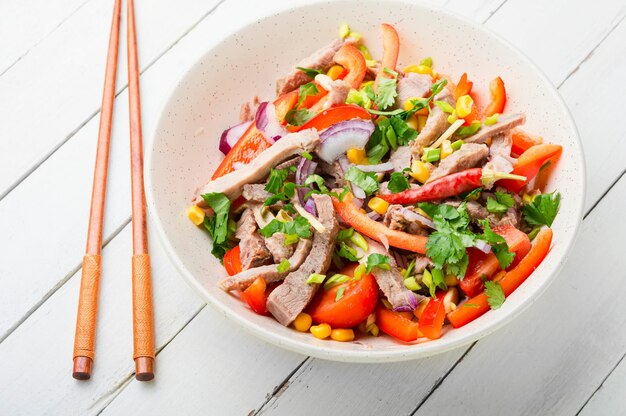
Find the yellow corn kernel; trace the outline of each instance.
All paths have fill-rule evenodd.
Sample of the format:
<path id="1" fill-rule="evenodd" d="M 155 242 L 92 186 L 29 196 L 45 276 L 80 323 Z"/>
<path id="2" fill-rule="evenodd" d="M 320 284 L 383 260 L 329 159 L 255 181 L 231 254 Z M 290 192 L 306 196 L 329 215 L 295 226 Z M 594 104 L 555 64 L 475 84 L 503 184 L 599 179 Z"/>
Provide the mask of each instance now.
<path id="1" fill-rule="evenodd" d="M 418 115 L 417 119 L 418 121 L 418 131 L 422 131 L 427 121 L 427 115 Z"/>
<path id="2" fill-rule="evenodd" d="M 444 280 L 446 285 L 447 286 L 449 287 L 458 285 L 458 280 L 456 276 L 452 275 L 447 275 Z"/>
<path id="3" fill-rule="evenodd" d="M 341 73 L 342 73 L 344 69 L 342 66 L 338 65 L 333 65 L 328 70 L 326 75 L 332 79 L 333 80 L 337 80 Z"/>
<path id="4" fill-rule="evenodd" d="M 336 340 L 334 341 L 346 342 L 354 340 L 355 337 L 354 332 L 352 329 L 333 329 L 330 335 L 331 339 Z"/>
<path id="5" fill-rule="evenodd" d="M 424 298 L 419 304 L 417 308 L 413 312 L 415 317 L 420 318 L 423 312 L 427 305 L 430 298 Z"/>
<path id="6" fill-rule="evenodd" d="M 202 209 L 195 205 L 193 205 L 188 209 L 187 214 L 188 218 L 197 226 L 203 223 L 205 217 L 205 213 Z"/>
<path id="7" fill-rule="evenodd" d="M 534 200 L 536 196 L 537 195 L 533 195 L 526 193 L 524 193 L 522 199 L 524 204 L 531 204 Z"/>
<path id="8" fill-rule="evenodd" d="M 339 35 L 340 39 L 343 39 L 347 37 L 350 33 L 350 28 L 348 24 L 346 23 L 344 23 L 340 25 L 339 31 Z"/>
<path id="9" fill-rule="evenodd" d="M 330 325 L 329 325 L 325 323 L 321 323 L 323 324 L 312 326 L 309 329 L 313 336 L 319 339 L 324 339 L 330 336 L 331 334 L 332 329 L 331 329 Z"/>
<path id="10" fill-rule="evenodd" d="M 309 314 L 305 313 L 300 313 L 296 318 L 293 323 L 295 329 L 301 332 L 308 332 L 310 327 L 311 327 L 312 322 L 312 318 Z"/>
<path id="11" fill-rule="evenodd" d="M 441 149 L 440 158 L 442 160 L 451 155 L 454 151 L 451 146 L 451 144 L 450 140 L 444 140 L 441 145 Z"/>
<path id="12" fill-rule="evenodd" d="M 425 65 L 411 65 L 407 67 L 406 67 L 404 71 L 405 73 L 410 72 L 411 72 L 430 75 L 431 77 L 434 76 L 434 72 L 433 72 L 432 68 L 429 67 Z"/>
<path id="13" fill-rule="evenodd" d="M 418 160 L 414 160 L 411 167 L 411 171 L 410 175 L 419 182 L 424 183 L 428 180 L 430 176 L 430 172 L 425 163 Z"/>
<path id="14" fill-rule="evenodd" d="M 404 110 L 409 111 L 413 109 L 414 105 L 412 101 L 412 100 L 416 100 L 419 98 L 415 97 L 409 97 L 405 102 L 403 108 L 404 106 Z"/>
<path id="15" fill-rule="evenodd" d="M 365 209 L 362 208 L 358 210 L 360 211 L 360 212 L 364 214 L 366 214 L 366 213 Z"/>
<path id="16" fill-rule="evenodd" d="M 351 164 L 361 164 L 362 160 L 366 158 L 366 154 L 365 149 L 361 148 L 352 148 L 347 151 L 347 158 Z"/>
<path id="17" fill-rule="evenodd" d="M 415 130 L 419 129 L 418 128 L 418 120 L 416 116 L 414 115 L 413 115 L 407 119 L 406 122 L 409 127 Z"/>
<path id="18" fill-rule="evenodd" d="M 373 197 L 368 203 L 368 207 L 379 214 L 384 215 L 389 207 L 389 203 L 382 199 L 378 197 Z"/>
<path id="19" fill-rule="evenodd" d="M 473 100 L 470 95 L 463 95 L 457 99 L 456 106 L 456 112 L 459 118 L 463 118 L 467 117 L 471 113 L 473 105 Z"/>

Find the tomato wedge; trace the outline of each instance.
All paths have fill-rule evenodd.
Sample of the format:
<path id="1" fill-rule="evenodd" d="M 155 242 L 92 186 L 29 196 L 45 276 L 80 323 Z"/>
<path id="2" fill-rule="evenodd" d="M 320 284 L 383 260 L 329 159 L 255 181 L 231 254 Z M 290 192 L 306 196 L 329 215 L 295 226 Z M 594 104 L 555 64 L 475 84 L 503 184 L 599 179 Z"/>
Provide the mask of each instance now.
<path id="1" fill-rule="evenodd" d="M 502 113 L 504 109 L 506 102 L 506 91 L 505 86 L 503 80 L 499 77 L 498 77 L 490 82 L 490 86 L 491 102 L 487 106 L 483 112 L 486 117 L 490 116 L 496 113 Z"/>
<path id="2" fill-rule="evenodd" d="M 366 74 L 367 68 L 364 56 L 353 44 L 346 43 L 336 52 L 333 59 L 337 63 L 342 66 L 347 70 L 347 74 L 343 79 L 353 88 L 358 89 Z"/>
<path id="3" fill-rule="evenodd" d="M 459 281 L 459 285 L 461 289 L 466 295 L 470 297 L 477 295 L 484 290 L 483 276 L 489 279 L 500 269 L 500 265 L 495 255 L 492 253 L 487 254 L 474 248 L 468 248 L 469 262 L 465 278 Z M 504 237 L 506 241 L 510 251 L 516 253 L 514 260 L 508 269 L 515 267 L 528 253 L 531 247 L 531 242 L 526 234 L 511 225 L 507 225 L 492 228 L 494 232 Z"/>
<path id="4" fill-rule="evenodd" d="M 326 291 L 321 288 L 318 292 L 308 308 L 309 313 L 316 324 L 325 323 L 329 324 L 333 328 L 351 328 L 366 320 L 369 315 L 375 310 L 378 300 L 378 287 L 372 274 L 365 274 L 357 281 L 352 279 L 345 283 L 336 286 Z M 350 264 L 343 268 L 340 273 L 352 277 L 357 264 Z M 344 290 L 343 296 L 338 300 L 336 300 L 337 291 L 341 288 Z"/>
<path id="5" fill-rule="evenodd" d="M 504 187 L 513 192 L 518 192 L 531 180 L 537 175 L 542 165 L 549 161 L 556 162 L 560 157 L 563 149 L 561 145 L 549 144 L 539 144 L 541 145 L 532 146 L 519 157 L 513 171 L 510 173 L 517 175 L 525 176 L 528 180 L 524 181 L 516 181 L 507 179 L 498 181 L 497 185 Z"/>
<path id="6" fill-rule="evenodd" d="M 333 125 L 343 121 L 359 118 L 367 120 L 371 119 L 370 113 L 362 107 L 350 104 L 343 105 L 337 105 L 323 111 L 303 125 L 297 128 L 297 131 L 313 128 L 321 131 Z"/>
<path id="7" fill-rule="evenodd" d="M 443 300 L 446 293 L 445 291 L 441 291 L 436 294 L 436 298 L 430 298 L 427 304 L 419 319 L 418 327 L 420 332 L 429 339 L 440 339 L 444 321 L 446 316 Z"/>
<path id="8" fill-rule="evenodd" d="M 506 273 L 499 281 L 505 295 L 508 296 L 528 278 L 544 259 L 549 251 L 553 233 L 550 228 L 540 231 L 535 239 L 535 243 L 526 256 L 520 261 L 518 265 Z M 447 315 L 448 319 L 454 328 L 459 328 L 479 317 L 490 309 L 487 300 L 487 295 L 483 292 L 478 295 L 470 298 L 469 300 Z"/>
<path id="9" fill-rule="evenodd" d="M 223 263 L 226 270 L 229 276 L 232 276 L 241 272 L 242 270 L 242 266 L 240 258 L 240 247 L 239 245 L 226 252 L 223 259 Z"/>
<path id="10" fill-rule="evenodd" d="M 376 323 L 380 330 L 389 335 L 404 342 L 408 342 L 415 341 L 418 337 L 419 326 L 418 323 L 411 320 L 398 313 L 388 309 L 383 305 L 379 305 L 376 311 Z"/>
<path id="11" fill-rule="evenodd" d="M 240 298 L 249 305 L 252 310 L 258 314 L 264 315 L 268 313 L 266 305 L 267 301 L 268 294 L 265 293 L 267 286 L 265 281 L 262 277 L 258 277 L 247 289 L 240 293 Z"/>

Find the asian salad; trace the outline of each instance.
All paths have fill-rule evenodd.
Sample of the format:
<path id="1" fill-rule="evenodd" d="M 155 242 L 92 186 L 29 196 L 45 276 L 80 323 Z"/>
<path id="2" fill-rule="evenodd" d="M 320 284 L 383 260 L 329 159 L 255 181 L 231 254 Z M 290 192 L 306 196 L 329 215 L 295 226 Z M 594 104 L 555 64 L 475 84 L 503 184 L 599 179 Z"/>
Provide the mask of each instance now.
<path id="1" fill-rule="evenodd" d="M 453 78 L 439 71 L 429 56 L 402 69 L 398 67 L 399 35 L 392 25 L 382 24 L 383 55 L 379 61 L 372 57 L 361 36 L 343 24 L 339 37 L 297 64 L 290 73 L 276 81 L 276 99 L 260 102 L 258 97 L 242 106 L 239 123 L 223 132 L 218 149 L 226 155 L 209 182 L 198 191 L 187 214 L 193 223 L 207 231 L 212 241 L 212 254 L 222 260 L 228 276 L 217 283 L 222 289 L 237 295 L 256 313 L 272 316 L 280 323 L 324 340 L 351 341 L 358 337 L 387 335 L 404 342 L 438 339 L 449 327 L 458 328 L 503 304 L 545 258 L 552 244 L 551 226 L 559 209 L 560 193 L 542 193 L 546 180 L 562 152 L 562 146 L 542 142 L 542 138 L 521 130 L 527 116 L 506 111 L 507 92 L 500 76 L 489 83 L 490 100 L 479 101 L 469 73 Z"/>

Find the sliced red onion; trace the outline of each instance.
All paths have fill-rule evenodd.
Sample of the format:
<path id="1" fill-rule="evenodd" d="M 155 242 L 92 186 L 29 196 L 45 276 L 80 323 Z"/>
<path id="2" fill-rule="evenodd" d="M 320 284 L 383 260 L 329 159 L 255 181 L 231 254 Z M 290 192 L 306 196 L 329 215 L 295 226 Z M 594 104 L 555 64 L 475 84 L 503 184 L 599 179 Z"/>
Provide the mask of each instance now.
<path id="1" fill-rule="evenodd" d="M 222 134 L 220 138 L 219 146 L 219 150 L 225 155 L 231 150 L 251 124 L 251 121 L 247 121 L 229 128 L 225 130 Z"/>
<path id="2" fill-rule="evenodd" d="M 371 212 L 367 212 L 366 215 L 367 216 L 371 219 L 375 221 L 379 220 L 382 216 L 378 213 L 374 211 L 369 211 Z"/>
<path id="3" fill-rule="evenodd" d="M 318 153 L 319 157 L 328 163 L 331 163 L 345 153 L 351 148 L 364 148 L 375 128 L 373 123 L 368 120 L 354 119 L 337 123 L 326 129 L 320 134 L 321 144 Z"/>
<path id="4" fill-rule="evenodd" d="M 386 172 L 391 171 L 395 168 L 391 162 L 387 162 L 385 163 L 374 165 L 357 165 L 355 166 L 364 172 Z"/>
<path id="5" fill-rule="evenodd" d="M 406 305 L 401 305 L 397 307 L 396 306 L 393 310 L 397 312 L 408 312 L 413 311 L 417 308 L 418 304 L 417 296 L 412 291 L 406 290 L 405 293 L 406 293 L 407 303 Z"/>
<path id="6" fill-rule="evenodd" d="M 266 139 L 272 144 L 283 136 L 287 134 L 287 132 L 278 120 L 274 103 L 264 102 L 259 105 L 255 117 L 256 127 L 261 131 Z"/>
<path id="7" fill-rule="evenodd" d="M 487 254 L 488 254 L 492 251 L 492 247 L 489 244 L 482 240 L 478 239 L 476 239 L 474 245 L 474 247 L 483 252 Z"/>
<path id="8" fill-rule="evenodd" d="M 364 199 L 354 198 L 353 198 L 352 202 L 356 207 L 360 209 L 364 204 Z"/>
<path id="9" fill-rule="evenodd" d="M 366 198 L 366 195 L 363 189 L 351 182 L 352 192 L 353 193 L 355 198 L 360 199 L 362 200 Z"/>
<path id="10" fill-rule="evenodd" d="M 435 226 L 433 222 L 428 218 L 409 209 L 405 208 L 402 210 L 402 214 L 408 219 L 410 219 L 418 222 L 425 226 L 429 227 L 430 228 L 435 229 Z"/>
<path id="11" fill-rule="evenodd" d="M 296 172 L 296 185 L 303 185 L 307 177 L 314 174 L 315 170 L 318 164 L 303 157 L 302 157 L 299 162 Z M 298 188 L 297 192 L 299 201 L 306 211 L 313 215 L 317 215 L 315 205 L 312 199 L 310 197 L 306 202 L 303 197 L 311 190 L 308 188 Z"/>

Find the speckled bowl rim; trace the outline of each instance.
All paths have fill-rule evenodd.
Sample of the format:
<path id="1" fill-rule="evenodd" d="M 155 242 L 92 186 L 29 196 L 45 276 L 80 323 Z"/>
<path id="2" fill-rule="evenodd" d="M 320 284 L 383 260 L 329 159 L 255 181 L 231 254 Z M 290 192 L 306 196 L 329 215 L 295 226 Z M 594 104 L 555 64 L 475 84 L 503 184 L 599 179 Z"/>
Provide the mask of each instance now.
<path id="1" fill-rule="evenodd" d="M 271 331 L 253 322 L 242 315 L 221 306 L 219 302 L 209 295 L 202 285 L 185 266 L 170 243 L 160 218 L 156 214 L 155 198 L 152 194 L 153 187 L 151 169 L 153 156 L 152 147 L 146 154 L 146 191 L 149 215 L 155 226 L 160 240 L 171 260 L 187 282 L 201 297 L 208 304 L 223 315 L 236 322 L 248 332 L 270 343 L 288 350 L 327 360 L 362 363 L 396 362 L 428 357 L 468 345 L 492 333 L 511 321 L 525 310 L 541 296 L 553 281 L 562 268 L 579 233 L 582 220 L 586 191 L 586 171 L 581 140 L 571 113 L 559 93 L 547 77 L 532 60 L 508 41 L 489 29 L 458 14 L 432 4 L 407 0 L 393 0 L 393 2 L 424 9 L 441 14 L 444 18 L 455 19 L 472 26 L 505 45 L 534 71 L 540 80 L 547 86 L 546 90 L 555 98 L 568 123 L 576 148 L 573 152 L 578 174 L 576 180 L 580 189 L 580 198 L 575 210 L 574 232 L 570 234 L 569 240 L 561 241 L 565 246 L 560 258 L 556 266 L 531 295 L 527 295 L 506 314 L 500 315 L 462 337 L 450 340 L 445 337 L 435 341 L 411 344 L 406 344 L 406 349 L 390 350 L 338 350 L 332 347 L 333 343 L 322 346 L 289 339 Z M 217 40 L 213 42 L 211 48 L 215 48 L 229 37 L 244 29 L 256 24 L 264 19 L 278 15 L 290 10 L 306 8 L 312 4 L 305 4 L 294 8 L 286 6 L 258 17 L 257 21 L 233 26 Z M 154 139 L 166 117 L 166 109 L 171 105 L 178 87 L 174 87 L 163 107 L 161 115 L 155 129 L 151 134 L 150 146 L 154 145 Z M 211 50 L 210 48 L 199 61 L 190 66 L 183 77 L 184 79 L 192 70 Z M 361 4 L 371 0 L 360 0 Z M 567 202 L 573 204 L 573 199 Z M 543 268 L 541 264 L 537 270 Z"/>

